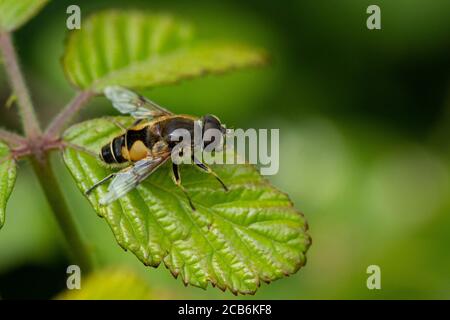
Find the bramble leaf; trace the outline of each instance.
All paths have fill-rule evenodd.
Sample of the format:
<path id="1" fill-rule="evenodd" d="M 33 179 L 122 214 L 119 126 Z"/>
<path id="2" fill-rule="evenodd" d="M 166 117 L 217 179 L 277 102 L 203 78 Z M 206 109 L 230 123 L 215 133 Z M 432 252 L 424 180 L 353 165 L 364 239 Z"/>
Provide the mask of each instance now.
<path id="1" fill-rule="evenodd" d="M 50 0 L 0 0 L 0 30 L 7 31 L 13 31 L 19 28 L 40 11 Z"/>
<path id="2" fill-rule="evenodd" d="M 106 192 L 108 186 L 102 185 L 88 197 L 98 215 L 106 219 L 118 242 L 124 249 L 132 251 L 144 264 L 157 267 L 162 261 L 175 277 L 180 275 L 184 283 L 206 288 L 209 282 L 223 290 L 228 289 L 234 293 L 250 294 L 255 292 L 262 281 L 269 282 L 294 273 L 306 262 L 305 254 L 310 244 L 305 218 L 293 206 L 287 195 L 279 191 L 262 178 L 252 165 L 214 165 L 214 169 L 231 190 L 226 193 L 214 178 L 190 165 L 181 166 L 182 181 L 197 210 L 192 210 L 185 196 L 173 183 L 170 176 L 170 164 L 166 163 L 134 190 L 106 207 L 99 206 L 99 200 Z M 97 154 L 102 146 L 121 133 L 117 125 L 106 117 L 81 123 L 70 128 L 63 139 Z M 65 162 L 83 193 L 96 182 L 113 172 L 96 158 L 84 151 L 67 148 L 64 153 Z M 117 117 L 115 121 L 127 127 L 133 120 L 129 118 Z"/>
<path id="3" fill-rule="evenodd" d="M 72 31 L 69 35 L 63 61 L 63 65 L 67 76 L 71 83 L 80 88 L 89 88 L 100 93 L 104 87 L 111 85 L 120 85 L 132 88 L 149 88 L 207 74 L 222 73 L 233 69 L 264 64 L 267 58 L 263 51 L 236 44 L 209 42 L 199 43 L 193 39 L 192 27 L 187 23 L 174 19 L 171 15 L 153 14 L 131 11 L 120 11 L 109 10 L 94 15 L 86 19 L 81 29 Z"/>
<path id="4" fill-rule="evenodd" d="M 8 158 L 10 151 L 8 147 L 0 141 L 0 227 L 1 229 L 5 221 L 5 215 L 6 205 L 12 191 L 16 178 L 16 165 L 14 160 Z"/>

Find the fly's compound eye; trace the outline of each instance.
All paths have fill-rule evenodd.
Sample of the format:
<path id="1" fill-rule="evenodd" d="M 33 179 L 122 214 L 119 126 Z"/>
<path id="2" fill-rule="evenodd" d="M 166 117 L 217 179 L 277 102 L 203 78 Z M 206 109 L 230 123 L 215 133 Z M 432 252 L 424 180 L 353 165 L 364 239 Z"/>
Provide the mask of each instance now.
<path id="1" fill-rule="evenodd" d="M 212 115 L 205 115 L 202 120 L 203 124 L 203 137 L 204 147 L 213 148 L 215 149 L 220 148 L 223 139 L 222 138 L 226 130 L 221 124 L 220 120 L 216 116 Z"/>
<path id="2" fill-rule="evenodd" d="M 212 115 L 205 115 L 203 119 L 203 130 L 204 132 L 210 129 L 216 129 L 221 130 L 221 125 L 220 120 L 216 117 Z"/>

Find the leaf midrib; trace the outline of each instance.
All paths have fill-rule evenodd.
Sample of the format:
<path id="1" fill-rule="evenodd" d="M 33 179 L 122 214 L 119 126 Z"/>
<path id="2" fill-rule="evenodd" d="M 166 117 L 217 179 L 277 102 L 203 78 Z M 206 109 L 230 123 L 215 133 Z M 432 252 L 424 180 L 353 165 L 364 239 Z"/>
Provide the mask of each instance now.
<path id="1" fill-rule="evenodd" d="M 184 213 L 186 214 L 191 222 L 192 226 L 194 226 L 197 230 L 200 235 L 204 238 L 212 250 L 210 259 L 212 259 L 212 254 L 219 252 L 202 231 L 200 227 L 190 214 L 185 208 L 186 204 L 186 200 L 184 197 L 182 201 L 182 196 L 175 192 L 170 192 L 166 189 L 149 181 L 149 182 L 152 186 L 157 188 L 176 198 L 179 203 L 180 203 Z M 213 271 L 216 279 L 218 279 L 217 275 L 214 270 L 214 268 L 212 268 Z M 224 256 L 220 255 L 223 261 L 224 261 Z M 213 266 L 212 261 L 209 261 L 210 265 Z M 212 280 L 211 278 L 210 281 Z"/>
<path id="2" fill-rule="evenodd" d="M 192 47 L 186 46 L 185 47 L 181 47 L 171 53 L 167 53 L 163 56 L 156 54 L 152 53 L 151 56 L 141 60 L 132 62 L 125 67 L 108 72 L 94 81 L 89 85 L 89 88 L 94 89 L 96 88 L 104 82 L 106 82 L 112 78 L 116 77 L 121 74 L 133 71 L 133 69 L 144 69 L 144 65 L 150 74 L 152 67 L 168 60 L 174 59 L 180 56 L 185 52 Z"/>

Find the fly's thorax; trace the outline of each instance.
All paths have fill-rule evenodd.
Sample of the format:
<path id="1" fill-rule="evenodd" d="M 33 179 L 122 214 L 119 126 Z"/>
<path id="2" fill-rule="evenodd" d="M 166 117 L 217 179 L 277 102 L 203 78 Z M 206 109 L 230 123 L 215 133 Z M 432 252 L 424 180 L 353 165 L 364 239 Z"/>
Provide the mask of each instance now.
<path id="1" fill-rule="evenodd" d="M 169 148 L 174 148 L 187 134 L 191 140 L 193 140 L 194 134 L 194 126 L 196 118 L 189 116 L 179 115 L 181 116 L 174 116 L 170 118 L 165 119 L 160 125 L 160 131 L 162 139 L 168 144 Z"/>
<path id="2" fill-rule="evenodd" d="M 159 140 L 158 142 L 154 143 L 152 147 L 151 152 L 154 157 L 158 157 L 162 156 L 166 154 L 170 151 L 170 147 L 168 143 L 167 142 L 163 140 Z"/>

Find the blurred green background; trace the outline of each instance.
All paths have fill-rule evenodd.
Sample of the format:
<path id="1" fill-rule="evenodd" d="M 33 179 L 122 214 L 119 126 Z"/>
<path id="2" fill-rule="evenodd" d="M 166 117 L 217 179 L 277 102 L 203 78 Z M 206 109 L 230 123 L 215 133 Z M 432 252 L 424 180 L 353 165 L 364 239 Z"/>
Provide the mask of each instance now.
<path id="1" fill-rule="evenodd" d="M 341 1 L 310 0 L 306 1 L 181 1 L 58 1 L 52 2 L 35 18 L 16 33 L 15 42 L 42 121 L 46 123 L 74 94 L 65 78 L 60 63 L 66 31 L 66 6 L 76 3 L 81 7 L 82 19 L 92 12 L 106 8 L 143 8 L 172 13 L 193 22 L 200 37 L 238 40 L 268 49 L 273 58 L 270 66 L 260 69 L 245 70 L 219 77 L 212 76 L 145 92 L 149 97 L 174 111 L 199 115 L 212 112 L 232 127 L 280 128 L 280 172 L 270 178 L 276 186 L 289 194 L 298 208 L 305 213 L 313 240 L 306 267 L 293 276 L 262 286 L 254 297 L 238 297 L 243 299 L 390 298 L 450 298 L 450 141 L 450 4 L 449 0 Z M 69 263 L 63 238 L 27 162 L 21 162 L 16 186 L 8 206 L 6 224 L 0 232 L 0 297 L 5 298 L 52 298 L 65 287 L 66 268 Z M 175 280 L 162 265 L 157 269 L 145 267 L 130 253 L 125 252 L 117 245 L 107 224 L 98 218 L 76 187 L 59 156 L 55 155 L 60 179 L 81 231 L 95 254 L 99 266 L 125 265 L 148 283 L 155 297 L 185 299 L 208 298 L 227 299 L 235 296 L 210 287 L 206 290 L 183 286 L 181 280 Z M 115 113 L 104 98 L 95 98 L 77 120 Z M 371 3 L 381 6 L 382 30 L 369 31 L 366 27 L 366 9 Z M 380 265 L 382 275 L 382 289 L 370 291 L 366 286 L 366 267 L 372 264 Z M 2 108 L 0 126 L 18 130 L 16 110 Z M 0 79 L 0 100 L 3 105 L 11 92 L 2 73 Z"/>

